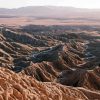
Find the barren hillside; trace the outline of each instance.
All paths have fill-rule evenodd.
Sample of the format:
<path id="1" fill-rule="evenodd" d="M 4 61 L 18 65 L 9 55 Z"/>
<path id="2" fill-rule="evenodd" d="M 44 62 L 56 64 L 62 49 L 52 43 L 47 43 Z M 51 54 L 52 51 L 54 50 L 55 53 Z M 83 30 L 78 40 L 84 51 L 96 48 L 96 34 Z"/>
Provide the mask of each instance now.
<path id="1" fill-rule="evenodd" d="M 100 60 L 99 62 L 100 56 L 100 31 L 99 26 L 53 26 L 33 25 L 29 25 L 27 26 L 14 27 L 12 26 L 4 26 L 0 27 L 0 68 L 0 100 L 15 100 L 13 99 L 22 100 L 99 100 L 100 98 Z"/>

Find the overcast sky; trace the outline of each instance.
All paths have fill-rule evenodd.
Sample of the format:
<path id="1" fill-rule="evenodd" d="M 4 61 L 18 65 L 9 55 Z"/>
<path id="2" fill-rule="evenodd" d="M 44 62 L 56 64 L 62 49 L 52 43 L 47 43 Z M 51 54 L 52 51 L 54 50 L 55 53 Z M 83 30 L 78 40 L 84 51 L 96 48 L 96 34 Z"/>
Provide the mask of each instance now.
<path id="1" fill-rule="evenodd" d="M 36 6 L 39 5 L 37 6 L 41 5 L 45 5 L 60 6 L 68 6 L 80 8 L 100 8 L 100 0 L 0 0 L 0 8 L 17 8 L 27 6 L 34 6 L 34 5 Z"/>

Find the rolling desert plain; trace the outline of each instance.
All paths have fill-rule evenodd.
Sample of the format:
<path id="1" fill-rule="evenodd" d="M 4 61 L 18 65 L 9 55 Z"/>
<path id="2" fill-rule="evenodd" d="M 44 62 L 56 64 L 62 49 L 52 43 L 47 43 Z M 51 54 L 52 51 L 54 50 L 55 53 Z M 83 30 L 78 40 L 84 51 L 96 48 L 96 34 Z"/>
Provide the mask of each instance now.
<path id="1" fill-rule="evenodd" d="M 100 100 L 100 9 L 87 9 L 70 7 L 42 6 L 28 6 L 30 7 L 25 7 L 13 9 L 0 8 L 0 100 Z"/>

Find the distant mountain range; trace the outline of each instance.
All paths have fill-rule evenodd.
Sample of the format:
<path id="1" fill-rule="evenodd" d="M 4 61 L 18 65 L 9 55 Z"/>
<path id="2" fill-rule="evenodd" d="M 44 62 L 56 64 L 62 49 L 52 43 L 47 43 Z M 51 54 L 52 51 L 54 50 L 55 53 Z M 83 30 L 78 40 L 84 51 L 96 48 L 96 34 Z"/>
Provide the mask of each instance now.
<path id="1" fill-rule="evenodd" d="M 14 9 L 10 9 L 0 8 L 0 17 L 15 16 L 21 16 L 28 17 L 43 18 L 57 18 L 61 19 L 68 18 L 99 18 L 100 14 L 100 9 L 83 9 L 81 8 L 67 7 L 51 6 L 28 6 L 30 7 L 25 7 Z"/>

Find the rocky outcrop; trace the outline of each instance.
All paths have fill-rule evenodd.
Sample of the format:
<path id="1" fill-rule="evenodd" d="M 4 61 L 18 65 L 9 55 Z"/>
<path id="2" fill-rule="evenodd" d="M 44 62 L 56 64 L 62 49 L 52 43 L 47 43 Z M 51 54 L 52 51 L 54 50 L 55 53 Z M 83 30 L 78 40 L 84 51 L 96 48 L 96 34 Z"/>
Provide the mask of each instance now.
<path id="1" fill-rule="evenodd" d="M 57 78 L 57 82 L 58 82 L 64 85 L 78 87 L 82 87 L 92 90 L 100 90 L 100 83 L 99 85 L 100 81 L 100 68 L 98 67 L 97 67 L 93 70 L 87 70 L 87 71 L 83 69 L 71 70 L 66 70 L 62 72 L 61 73 Z"/>
<path id="2" fill-rule="evenodd" d="M 98 94 L 91 92 L 93 91 L 88 91 L 82 88 L 77 89 L 77 88 L 70 87 L 66 87 L 56 83 L 45 83 L 39 82 L 35 80 L 31 77 L 29 77 L 25 75 L 20 74 L 16 74 L 13 72 L 7 69 L 1 68 L 0 69 L 0 100 L 8 100 L 6 99 L 11 100 L 15 99 L 22 100 L 50 100 L 48 99 L 53 100 L 76 100 L 80 99 L 84 100 L 97 99 L 99 100 L 100 98 L 100 93 L 96 93 Z M 94 94 L 92 95 L 95 95 L 91 97 L 90 95 Z"/>

